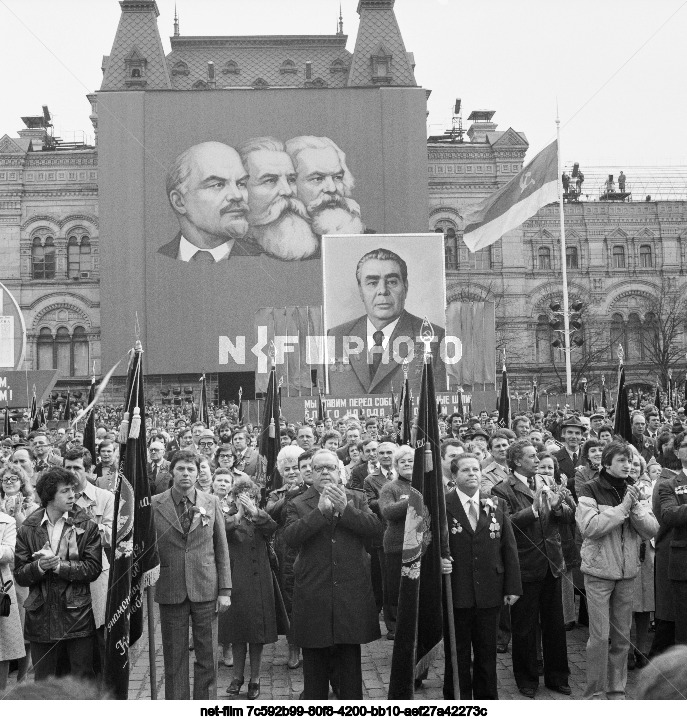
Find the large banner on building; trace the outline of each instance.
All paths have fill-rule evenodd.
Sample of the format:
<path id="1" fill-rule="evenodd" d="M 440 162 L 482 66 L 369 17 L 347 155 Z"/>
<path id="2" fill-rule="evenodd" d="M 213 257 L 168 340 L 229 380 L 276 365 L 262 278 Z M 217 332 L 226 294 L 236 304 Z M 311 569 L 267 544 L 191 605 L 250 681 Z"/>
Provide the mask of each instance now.
<path id="1" fill-rule="evenodd" d="M 426 99 L 422 88 L 355 88 L 347 89 L 303 89 L 103 92 L 98 94 L 98 120 L 102 338 L 103 363 L 106 368 L 125 353 L 138 326 L 144 347 L 146 373 L 169 373 L 243 371 L 256 369 L 268 348 L 255 347 L 254 320 L 258 308 L 317 307 L 322 304 L 321 238 L 328 234 L 395 233 L 423 232 L 427 227 L 428 201 L 425 123 Z"/>
<path id="2" fill-rule="evenodd" d="M 409 235 L 362 235 L 342 237 L 325 237 L 323 241 L 324 325 L 328 336 L 334 343 L 327 343 L 328 393 L 337 396 L 385 393 L 401 389 L 405 374 L 418 394 L 427 337 L 432 354 L 437 390 L 445 390 L 447 352 L 453 361 L 459 351 L 457 340 L 446 345 L 444 252 L 443 237 L 434 233 Z"/>

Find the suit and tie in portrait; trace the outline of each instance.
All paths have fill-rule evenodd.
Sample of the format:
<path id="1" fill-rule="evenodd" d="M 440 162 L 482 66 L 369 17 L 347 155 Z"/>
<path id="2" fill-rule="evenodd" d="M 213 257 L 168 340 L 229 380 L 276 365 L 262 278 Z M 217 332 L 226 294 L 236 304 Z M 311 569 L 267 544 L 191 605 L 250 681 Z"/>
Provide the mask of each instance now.
<path id="1" fill-rule="evenodd" d="M 425 345 L 422 340 L 423 330 L 423 319 L 409 312 L 405 307 L 409 287 L 407 263 L 396 253 L 383 247 L 363 254 L 357 264 L 356 277 L 358 292 L 364 306 L 365 314 L 329 329 L 328 336 L 334 338 L 334 358 L 329 360 L 329 393 L 338 396 L 390 393 L 392 387 L 399 391 L 404 383 L 403 358 L 411 355 L 415 360 L 409 366 L 409 378 L 412 386 L 419 382 Z M 446 389 L 446 368 L 440 353 L 445 334 L 442 327 L 434 325 L 431 346 L 437 391 Z"/>
<path id="2" fill-rule="evenodd" d="M 217 635 L 216 612 L 225 610 L 230 605 L 231 581 L 229 554 L 224 521 L 218 498 L 201 492 L 194 487 L 198 474 L 198 461 L 191 451 L 179 451 L 171 461 L 173 484 L 170 489 L 151 498 L 160 558 L 160 576 L 155 589 L 155 601 L 159 603 L 165 671 L 165 699 L 189 699 L 189 618 L 192 625 L 195 654 L 193 699 L 216 699 Z"/>

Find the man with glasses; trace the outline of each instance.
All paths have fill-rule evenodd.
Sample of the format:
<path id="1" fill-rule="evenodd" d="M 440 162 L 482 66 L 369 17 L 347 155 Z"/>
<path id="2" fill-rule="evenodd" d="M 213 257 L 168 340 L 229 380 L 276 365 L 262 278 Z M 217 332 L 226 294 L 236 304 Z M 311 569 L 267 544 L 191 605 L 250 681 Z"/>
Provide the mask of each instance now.
<path id="1" fill-rule="evenodd" d="M 153 440 L 149 447 L 149 460 L 147 464 L 147 473 L 151 494 L 152 495 L 162 492 L 168 488 L 168 483 L 170 479 L 169 471 L 170 463 L 164 459 L 164 455 L 165 447 L 161 440 Z"/>
<path id="2" fill-rule="evenodd" d="M 29 439 L 32 444 L 34 453 L 36 460 L 35 470 L 39 473 L 50 468 L 52 466 L 62 466 L 62 458 L 50 452 L 52 447 L 48 438 L 44 433 L 37 432 L 30 435 Z"/>
<path id="3" fill-rule="evenodd" d="M 198 451 L 201 456 L 208 460 L 211 468 L 214 472 L 216 465 L 214 458 L 217 447 L 216 439 L 213 431 L 208 430 L 204 430 L 199 437 L 197 444 Z"/>
<path id="4" fill-rule="evenodd" d="M 312 458 L 313 484 L 304 493 L 288 502 L 284 538 L 287 544 L 299 550 L 298 562 L 294 570 L 293 620 L 294 640 L 303 650 L 304 700 L 327 700 L 330 679 L 339 699 L 352 700 L 362 699 L 361 645 L 378 639 L 381 635 L 369 571 L 369 559 L 364 545 L 381 537 L 382 525 L 376 515 L 370 511 L 362 494 L 346 491 L 341 483 L 338 459 L 334 452 L 319 449 Z"/>

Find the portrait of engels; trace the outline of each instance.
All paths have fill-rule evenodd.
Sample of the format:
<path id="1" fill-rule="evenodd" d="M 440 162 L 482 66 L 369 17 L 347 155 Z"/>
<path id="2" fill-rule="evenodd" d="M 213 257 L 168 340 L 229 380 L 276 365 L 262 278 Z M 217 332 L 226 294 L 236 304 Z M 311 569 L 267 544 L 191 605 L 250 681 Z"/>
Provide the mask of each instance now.
<path id="1" fill-rule="evenodd" d="M 366 313 L 328 330 L 328 336 L 335 338 L 335 361 L 329 368 L 329 394 L 339 396 L 386 393 L 400 390 L 403 382 L 403 359 L 412 354 L 415 362 L 411 364 L 415 370 L 421 369 L 424 347 L 422 340 L 423 319 L 409 312 L 405 307 L 409 286 L 407 262 L 399 255 L 389 249 L 379 248 L 364 254 L 357 263 L 356 278 L 358 292 Z M 440 354 L 440 346 L 444 344 L 445 330 L 434 324 L 431 347 L 437 391 L 445 389 L 446 369 Z"/>
<path id="2" fill-rule="evenodd" d="M 302 260 L 319 256 L 321 236 L 327 234 L 359 234 L 365 231 L 359 205 L 351 196 L 355 181 L 346 163 L 345 153 L 328 137 L 298 136 L 284 143 L 272 137 L 252 138 L 237 148 L 215 141 L 203 142 L 188 148 L 175 159 L 166 176 L 166 195 L 179 224 L 179 231 L 175 238 L 158 249 L 159 254 L 179 261 L 212 264 L 237 256 L 257 256 L 263 254 L 284 261 Z"/>

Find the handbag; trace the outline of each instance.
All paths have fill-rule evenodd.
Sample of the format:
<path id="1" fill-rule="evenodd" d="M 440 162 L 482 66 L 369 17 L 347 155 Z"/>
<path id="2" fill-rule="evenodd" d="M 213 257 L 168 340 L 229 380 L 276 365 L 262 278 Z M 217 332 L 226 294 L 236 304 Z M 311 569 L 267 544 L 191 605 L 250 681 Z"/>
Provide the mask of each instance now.
<path id="1" fill-rule="evenodd" d="M 6 582 L 3 580 L 2 573 L 0 570 L 0 617 L 9 617 L 11 606 L 11 599 L 9 593 L 10 588 L 12 587 L 13 581 L 12 579 Z"/>

